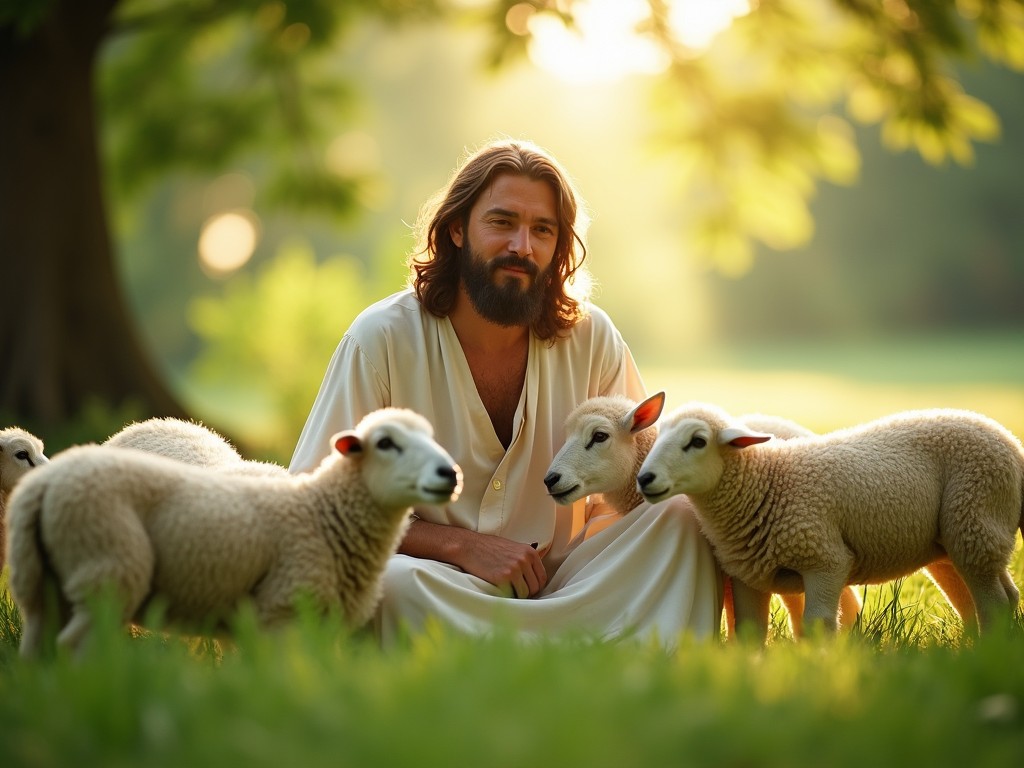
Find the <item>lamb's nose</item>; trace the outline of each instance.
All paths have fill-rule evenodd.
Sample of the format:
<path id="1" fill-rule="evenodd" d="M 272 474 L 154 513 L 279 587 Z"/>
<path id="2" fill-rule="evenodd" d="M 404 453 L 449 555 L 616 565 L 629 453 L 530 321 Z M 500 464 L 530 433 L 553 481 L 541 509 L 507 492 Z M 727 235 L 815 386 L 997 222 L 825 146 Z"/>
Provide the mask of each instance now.
<path id="1" fill-rule="evenodd" d="M 655 480 L 655 472 L 649 471 L 644 473 L 637 478 L 637 482 L 638 488 L 642 490 Z"/>
<path id="2" fill-rule="evenodd" d="M 551 472 L 545 477 L 543 482 L 549 490 L 558 483 L 561 478 L 560 474 L 555 472 Z"/>

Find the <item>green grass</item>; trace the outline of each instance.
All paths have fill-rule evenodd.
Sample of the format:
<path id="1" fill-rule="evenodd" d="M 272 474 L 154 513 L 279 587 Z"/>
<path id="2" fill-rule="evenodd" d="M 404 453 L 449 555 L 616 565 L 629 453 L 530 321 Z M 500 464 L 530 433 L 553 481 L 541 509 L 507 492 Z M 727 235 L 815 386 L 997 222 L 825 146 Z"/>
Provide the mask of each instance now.
<path id="1" fill-rule="evenodd" d="M 0 591 L 0 765 L 9 766 L 322 766 L 643 766 L 835 766 L 890 765 L 1011 766 L 1024 754 L 1024 629 L 1019 621 L 975 640 L 961 638 L 959 626 L 924 579 L 916 575 L 893 585 L 866 589 L 864 619 L 845 636 L 792 642 L 786 635 L 781 611 L 775 615 L 770 645 L 683 641 L 675 653 L 632 641 L 598 642 L 581 637 L 520 643 L 503 631 L 490 638 L 469 638 L 435 627 L 396 649 L 381 651 L 364 636 L 344 631 L 337 622 L 304 616 L 284 631 L 260 634 L 246 616 L 239 619 L 237 643 L 223 650 L 217 643 L 153 634 L 133 637 L 105 615 L 91 644 L 79 659 L 63 655 L 26 663 L 15 652 L 21 622 L 6 593 Z M 1013 569 L 1020 578 L 1024 557 L 1018 549 Z"/>

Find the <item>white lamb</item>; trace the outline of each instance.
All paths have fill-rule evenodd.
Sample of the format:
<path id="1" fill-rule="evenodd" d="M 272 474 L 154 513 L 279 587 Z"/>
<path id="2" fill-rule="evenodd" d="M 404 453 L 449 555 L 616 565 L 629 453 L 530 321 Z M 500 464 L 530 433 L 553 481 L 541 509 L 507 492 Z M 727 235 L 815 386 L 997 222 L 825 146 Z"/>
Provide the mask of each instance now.
<path id="1" fill-rule="evenodd" d="M 566 439 L 549 466 L 544 482 L 556 504 L 567 505 L 592 494 L 600 493 L 607 504 L 616 512 L 624 515 L 645 500 L 636 487 L 637 473 L 657 434 L 655 424 L 662 412 L 665 400 L 665 392 L 659 392 L 640 403 L 621 395 L 592 397 L 579 404 L 568 416 L 565 423 Z"/>
<path id="2" fill-rule="evenodd" d="M 7 502 L 9 496 L 15 485 L 23 475 L 32 469 L 48 462 L 42 441 L 34 435 L 16 426 L 0 430 L 0 571 L 4 566 L 6 549 L 5 544 L 6 527 L 5 523 Z"/>
<path id="3" fill-rule="evenodd" d="M 624 515 L 644 501 L 636 482 L 639 470 L 658 434 L 657 422 L 665 404 L 665 392 L 659 392 L 639 403 L 622 395 L 597 396 L 583 401 L 568 416 L 565 423 L 566 439 L 550 465 L 544 481 L 552 498 L 559 504 L 566 505 L 592 494 L 601 493 L 604 501 L 616 512 Z M 795 422 L 773 415 L 751 414 L 740 418 L 747 426 L 785 438 L 808 436 L 814 434 Z M 802 635 L 803 595 L 794 593 L 780 596 L 789 611 L 794 635 Z M 860 610 L 860 602 L 854 588 L 845 587 L 842 596 L 844 625 L 852 624 Z M 727 594 L 726 609 L 730 630 L 734 629 L 733 609 Z"/>
<path id="4" fill-rule="evenodd" d="M 948 410 L 907 412 L 825 435 L 769 442 L 770 436 L 754 432 L 714 406 L 699 403 L 682 407 L 668 418 L 640 471 L 637 486 L 651 502 L 679 492 L 689 495 L 726 572 L 733 576 L 737 614 L 755 618 L 760 630 L 766 626 L 768 592 L 806 592 L 805 624 L 815 621 L 834 631 L 840 594 L 845 585 L 884 582 L 935 564 L 951 563 L 969 590 L 978 617 L 962 616 L 966 624 L 987 626 L 1015 609 L 1020 595 L 1007 569 L 1018 529 L 1024 528 L 1024 451 L 1019 440 L 998 423 L 972 412 Z"/>
<path id="5" fill-rule="evenodd" d="M 288 473 L 284 467 L 273 463 L 244 459 L 226 438 L 204 425 L 174 418 L 161 418 L 157 417 L 128 425 L 105 441 L 104 445 L 140 450 L 159 455 L 197 466 L 214 467 L 233 474 L 250 475 L 284 475 Z"/>
<path id="6" fill-rule="evenodd" d="M 57 644 L 77 648 L 90 631 L 90 598 L 112 585 L 123 602 L 124 621 L 141 622 L 152 603 L 162 606 L 167 623 L 190 629 L 221 631 L 241 602 L 249 599 L 262 626 L 271 626 L 292 617 L 296 598 L 305 595 L 325 610 L 338 605 L 351 627 L 366 623 L 380 598 L 380 575 L 407 527 L 412 505 L 444 504 L 461 493 L 461 470 L 434 440 L 430 423 L 410 410 L 386 408 L 370 414 L 355 428 L 332 437 L 333 451 L 312 474 L 275 477 L 237 476 L 123 448 L 93 445 L 71 448 L 23 479 L 12 495 L 9 520 L 10 590 L 25 619 L 21 653 L 32 656 L 44 641 L 44 620 L 55 592 L 46 583 L 56 583 L 61 604 L 71 607 Z"/>

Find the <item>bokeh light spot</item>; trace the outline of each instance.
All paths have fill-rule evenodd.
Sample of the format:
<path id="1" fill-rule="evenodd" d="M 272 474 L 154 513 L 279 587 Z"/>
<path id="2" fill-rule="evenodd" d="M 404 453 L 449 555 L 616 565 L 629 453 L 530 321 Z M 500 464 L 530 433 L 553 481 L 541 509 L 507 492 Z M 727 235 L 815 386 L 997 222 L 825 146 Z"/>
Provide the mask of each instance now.
<path id="1" fill-rule="evenodd" d="M 204 224 L 199 237 L 198 248 L 200 263 L 206 273 L 212 276 L 219 277 L 232 273 L 248 262 L 253 254 L 259 239 L 259 219 L 251 211 L 243 209 L 221 213 L 208 219 Z"/>

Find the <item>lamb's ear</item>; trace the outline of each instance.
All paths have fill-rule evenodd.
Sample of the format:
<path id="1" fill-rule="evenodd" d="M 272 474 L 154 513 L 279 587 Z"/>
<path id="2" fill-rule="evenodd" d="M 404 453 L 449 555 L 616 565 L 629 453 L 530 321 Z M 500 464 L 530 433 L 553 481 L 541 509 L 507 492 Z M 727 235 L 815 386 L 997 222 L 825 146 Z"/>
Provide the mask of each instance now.
<path id="1" fill-rule="evenodd" d="M 634 433 L 645 429 L 655 424 L 662 412 L 665 402 L 665 392 L 661 391 L 651 396 L 633 408 L 626 418 L 627 423 L 631 423 L 630 432 Z"/>
<path id="2" fill-rule="evenodd" d="M 739 448 L 743 448 L 762 443 L 772 439 L 772 435 L 752 431 L 748 429 L 740 427 L 728 427 L 723 429 L 719 432 L 718 441 L 722 446 L 727 444 Z"/>
<path id="3" fill-rule="evenodd" d="M 341 454 L 346 456 L 354 454 L 358 454 L 362 452 L 362 442 L 358 434 L 350 430 L 337 433 L 331 440 L 336 450 Z"/>

